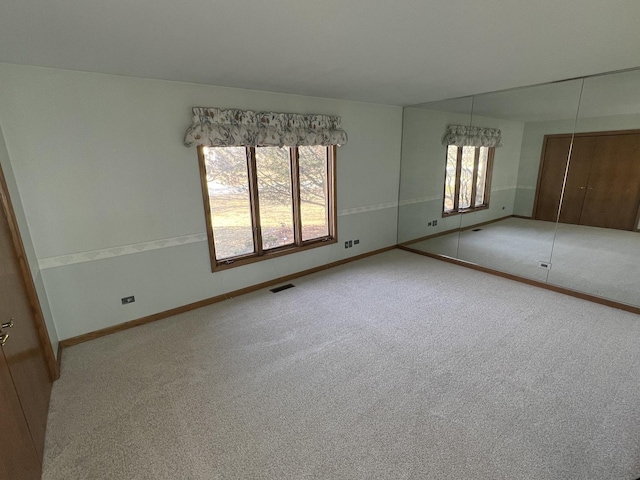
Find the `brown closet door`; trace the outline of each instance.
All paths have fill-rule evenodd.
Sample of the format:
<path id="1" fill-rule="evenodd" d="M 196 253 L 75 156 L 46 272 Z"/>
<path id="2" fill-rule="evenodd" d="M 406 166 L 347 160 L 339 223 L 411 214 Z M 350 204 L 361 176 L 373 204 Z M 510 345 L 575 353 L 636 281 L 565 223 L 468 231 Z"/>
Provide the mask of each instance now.
<path id="1" fill-rule="evenodd" d="M 41 464 L 30 434 L 4 355 L 0 350 L 0 444 L 1 448 L 0 459 L 0 479 L 36 480 L 40 478 Z"/>
<path id="2" fill-rule="evenodd" d="M 603 135 L 598 137 L 593 157 L 590 176 L 580 222 L 585 225 L 626 230 L 634 230 L 640 204 L 640 134 L 627 134 L 625 135 Z"/>
<path id="3" fill-rule="evenodd" d="M 32 304 L 27 289 L 27 282 L 22 272 L 27 269 L 25 257 L 19 253 L 22 249 L 18 247 L 21 243 L 17 229 L 13 228 L 13 211 L 2 172 L 0 168 L 0 196 L 2 203 L 0 210 L 0 324 L 14 323 L 2 328 L 2 333 L 8 335 L 5 344 L 1 347 L 14 387 L 19 399 L 24 420 L 26 420 L 37 455 L 41 459 L 43 454 L 47 416 L 52 385 L 52 380 L 48 366 L 46 353 L 37 328 L 45 328 L 36 321 L 36 306 Z M 3 437 L 3 442 L 0 446 L 0 458 L 5 459 L 2 450 L 6 442 Z M 0 404 L 0 415 L 6 415 L 3 410 Z"/>
<path id="4" fill-rule="evenodd" d="M 555 222 L 557 220 L 558 210 L 560 203 L 564 178 L 571 140 L 571 136 L 564 137 L 547 137 L 545 143 L 544 149 L 542 170 L 539 179 L 535 206 L 534 218 L 538 220 L 542 220 Z"/>
<path id="5" fill-rule="evenodd" d="M 575 137 L 571 151 L 567 180 L 563 197 L 559 222 L 580 225 L 584 200 L 587 192 L 593 156 L 598 137 Z"/>

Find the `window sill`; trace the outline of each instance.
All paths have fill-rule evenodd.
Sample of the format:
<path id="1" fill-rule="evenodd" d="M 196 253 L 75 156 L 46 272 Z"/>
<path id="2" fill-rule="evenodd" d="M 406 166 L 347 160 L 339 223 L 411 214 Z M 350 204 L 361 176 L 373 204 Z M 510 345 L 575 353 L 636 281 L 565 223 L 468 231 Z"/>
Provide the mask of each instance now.
<path id="1" fill-rule="evenodd" d="M 487 209 L 489 208 L 489 205 L 480 205 L 482 206 L 474 207 L 475 208 L 462 209 L 457 211 L 445 212 L 442 213 L 442 218 L 445 218 L 450 216 L 461 215 Z"/>
<path id="2" fill-rule="evenodd" d="M 216 262 L 216 265 L 212 268 L 212 272 L 215 272 L 250 264 L 278 257 L 308 250 L 315 248 L 337 243 L 337 238 L 331 237 L 324 237 L 320 239 L 307 240 L 301 246 L 293 245 L 285 246 L 273 249 L 263 253 L 262 255 L 256 255 L 254 254 Z"/>

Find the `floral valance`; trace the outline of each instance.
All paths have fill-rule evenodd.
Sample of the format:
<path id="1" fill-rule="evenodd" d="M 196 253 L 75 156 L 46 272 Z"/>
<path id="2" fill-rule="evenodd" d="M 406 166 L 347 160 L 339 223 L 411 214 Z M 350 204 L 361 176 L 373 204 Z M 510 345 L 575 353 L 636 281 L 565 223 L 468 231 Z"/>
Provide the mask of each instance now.
<path id="1" fill-rule="evenodd" d="M 501 139 L 501 132 L 499 129 L 478 127 L 474 126 L 449 125 L 442 141 L 443 145 L 469 146 L 480 147 L 498 147 L 502 146 Z"/>
<path id="2" fill-rule="evenodd" d="M 192 125 L 186 131 L 184 142 L 185 146 L 190 147 L 195 145 L 218 146 L 282 146 L 343 145 L 347 143 L 347 135 L 341 126 L 341 118 L 337 116 L 246 111 L 235 109 L 227 109 L 197 107 L 193 109 Z"/>

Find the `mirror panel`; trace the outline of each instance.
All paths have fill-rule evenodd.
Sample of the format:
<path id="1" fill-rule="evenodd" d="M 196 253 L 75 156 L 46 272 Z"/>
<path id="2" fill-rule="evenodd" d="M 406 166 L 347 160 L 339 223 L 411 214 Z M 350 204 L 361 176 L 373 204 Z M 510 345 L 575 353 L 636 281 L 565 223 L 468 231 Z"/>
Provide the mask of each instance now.
<path id="1" fill-rule="evenodd" d="M 582 84 L 580 79 L 480 95 L 474 97 L 471 126 L 476 127 L 482 141 L 493 155 L 493 162 L 489 166 L 490 190 L 487 207 L 462 215 L 458 255 L 460 259 L 503 272 L 543 282 L 547 280 L 548 269 L 541 267 L 550 263 L 555 230 L 555 225 L 562 192 L 562 176 L 550 193 L 536 191 L 540 169 L 540 161 L 547 134 L 558 129 L 570 135 L 556 151 L 554 168 L 564 176 L 571 143 L 571 136 L 577 112 Z M 500 129 L 501 143 L 492 148 L 488 129 Z M 480 153 L 477 163 L 479 175 L 483 164 Z M 532 217 L 537 206 L 538 216 Z"/>
<path id="2" fill-rule="evenodd" d="M 571 157 L 566 177 L 566 184 L 552 256 L 552 267 L 547 281 L 552 284 L 630 305 L 640 306 L 640 228 L 640 69 L 606 75 L 585 78 Z"/>
<path id="3" fill-rule="evenodd" d="M 471 118 L 472 97 L 456 99 L 428 103 L 404 108 L 402 153 L 399 196 L 398 229 L 398 243 L 410 248 L 437 255 L 457 257 L 458 235 L 461 219 L 461 215 L 443 215 L 443 205 L 451 203 L 455 197 L 456 153 L 448 152 L 447 145 L 443 145 L 443 139 L 449 125 L 469 126 Z M 449 181 L 449 193 L 445 196 L 445 182 Z"/>
<path id="4" fill-rule="evenodd" d="M 640 69 L 626 71 L 427 104 L 405 107 L 404 115 L 398 233 L 398 243 L 431 254 L 457 258 L 502 272 L 540 281 L 640 308 Z M 442 140 L 449 125 L 469 125 L 469 135 L 476 127 L 501 130 L 502 146 L 494 148 L 492 176 L 481 145 L 477 153 L 460 148 L 455 154 Z M 448 156 L 448 178 L 456 178 L 458 191 L 448 195 L 450 202 L 469 209 L 461 214 L 447 215 L 443 211 Z"/>

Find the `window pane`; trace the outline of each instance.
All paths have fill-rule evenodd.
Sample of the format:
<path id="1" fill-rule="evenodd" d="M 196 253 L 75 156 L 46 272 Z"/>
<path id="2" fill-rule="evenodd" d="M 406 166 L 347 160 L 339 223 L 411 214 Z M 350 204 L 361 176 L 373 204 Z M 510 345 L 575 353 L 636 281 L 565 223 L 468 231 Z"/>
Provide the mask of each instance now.
<path id="1" fill-rule="evenodd" d="M 475 155 L 475 147 L 464 146 L 462 152 L 462 165 L 460 179 L 459 206 L 460 209 L 470 208 L 471 204 L 472 187 L 473 179 L 473 174 Z"/>
<path id="2" fill-rule="evenodd" d="M 445 188 L 444 211 L 447 212 L 454 210 L 454 203 L 456 179 L 457 158 L 458 146 L 449 145 L 447 151 L 446 173 L 445 180 Z"/>
<path id="3" fill-rule="evenodd" d="M 302 227 L 302 241 L 329 236 L 328 216 L 327 147 L 319 146 L 303 146 L 298 148 L 299 158 L 299 168 Z"/>
<path id="4" fill-rule="evenodd" d="M 245 147 L 204 147 L 204 151 L 209 197 L 214 235 L 215 252 L 217 261 L 254 252 L 253 236 L 246 152 Z"/>
<path id="5" fill-rule="evenodd" d="M 256 152 L 256 163 L 258 182 L 258 192 L 263 249 L 270 249 L 286 245 L 292 244 L 294 240 L 290 152 L 288 148 L 268 147 L 257 147 Z"/>
<path id="6" fill-rule="evenodd" d="M 479 152 L 479 159 L 477 176 L 476 191 L 475 206 L 479 206 L 485 204 L 485 190 L 487 173 L 488 147 L 480 147 Z"/>

